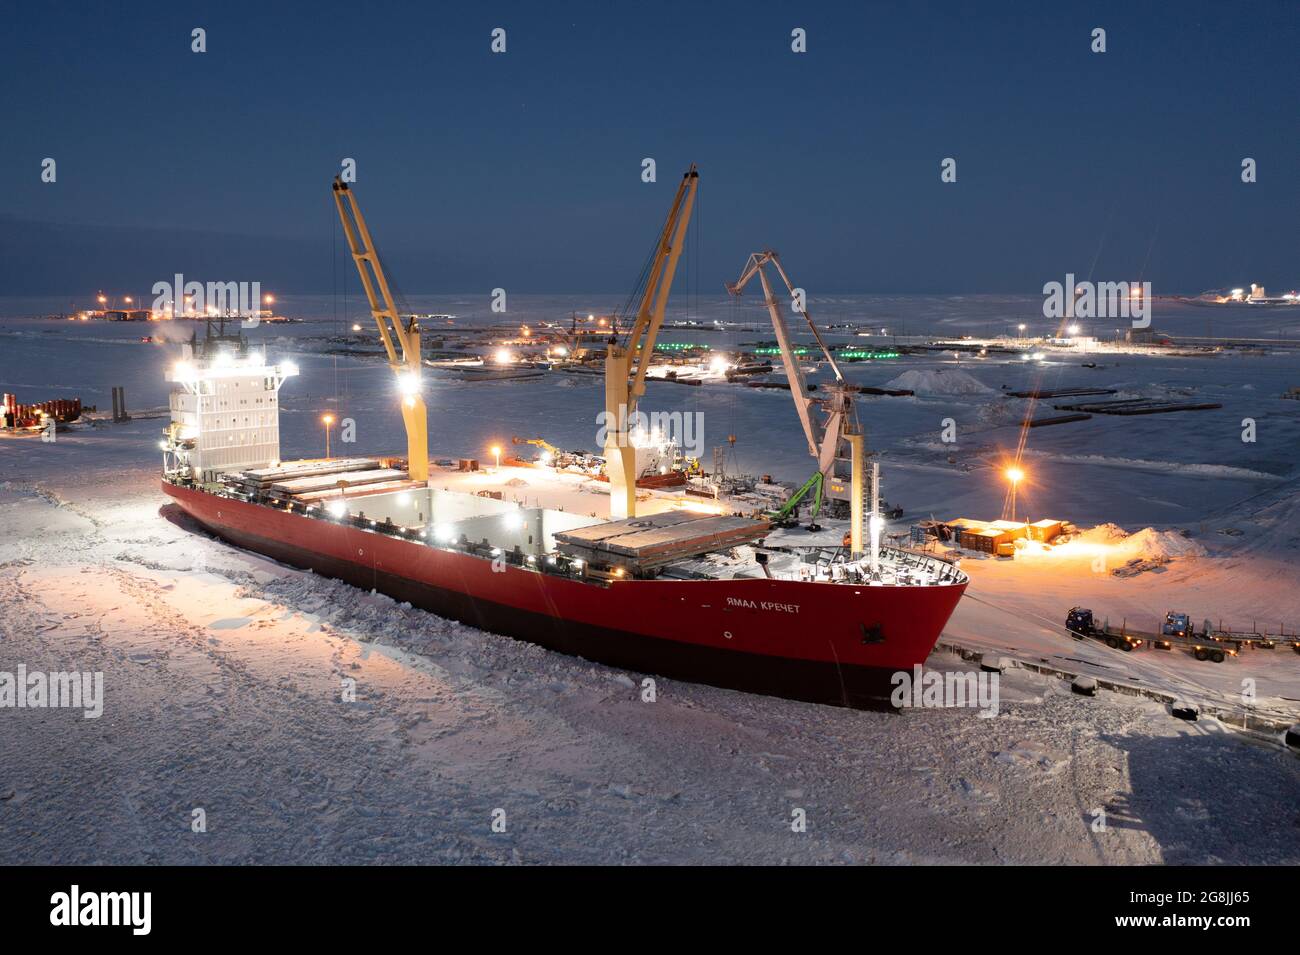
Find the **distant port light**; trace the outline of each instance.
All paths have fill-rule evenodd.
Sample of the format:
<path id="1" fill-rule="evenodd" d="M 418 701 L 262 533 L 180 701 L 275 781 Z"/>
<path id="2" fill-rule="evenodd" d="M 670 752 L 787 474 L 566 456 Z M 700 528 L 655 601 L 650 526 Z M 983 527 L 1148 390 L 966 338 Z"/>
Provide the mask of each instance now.
<path id="1" fill-rule="evenodd" d="M 856 360 L 889 359 L 901 357 L 899 352 L 884 350 L 844 349 L 836 353 L 836 357 L 848 360 Z"/>
<path id="2" fill-rule="evenodd" d="M 1025 472 L 1018 466 L 1013 465 L 1004 471 L 1004 475 L 1010 483 L 1011 487 L 1010 498 L 1010 517 L 1013 522 L 1016 520 L 1016 498 L 1019 483 L 1025 479 Z"/>

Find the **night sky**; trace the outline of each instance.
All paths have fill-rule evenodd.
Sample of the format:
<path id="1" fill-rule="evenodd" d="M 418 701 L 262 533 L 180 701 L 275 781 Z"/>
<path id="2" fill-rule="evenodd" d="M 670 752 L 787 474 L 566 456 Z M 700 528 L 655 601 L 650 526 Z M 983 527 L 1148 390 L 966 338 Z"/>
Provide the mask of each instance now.
<path id="1" fill-rule="evenodd" d="M 4 132 L 0 154 L 0 295 L 49 295 L 146 288 L 178 271 L 197 280 L 259 280 L 267 290 L 329 293 L 334 281 L 335 215 L 328 187 L 344 156 L 358 160 L 357 193 L 390 268 L 406 292 L 627 292 L 633 285 L 682 171 L 694 160 L 702 174 L 689 271 L 701 294 L 719 294 L 753 249 L 774 246 L 809 294 L 861 292 L 1034 292 L 1069 272 L 1099 280 L 1150 279 L 1158 295 L 1261 281 L 1273 293 L 1300 286 L 1300 11 L 1298 2 L 1021 4 L 707 3 L 359 3 L 14 4 L 0 32 Z M 1242 158 L 1258 161 L 1258 183 L 1241 183 Z M 957 183 L 940 182 L 940 161 L 957 159 Z M 507 53 L 489 51 L 493 27 L 507 30 Z M 191 53 L 192 28 L 207 29 L 207 53 Z M 658 182 L 640 182 L 642 158 L 657 160 Z M 1107 53 L 1090 51 L 1092 28 L 1106 28 Z M 43 158 L 57 159 L 57 183 L 40 181 Z M 793 28 L 806 29 L 808 53 L 791 52 Z"/>

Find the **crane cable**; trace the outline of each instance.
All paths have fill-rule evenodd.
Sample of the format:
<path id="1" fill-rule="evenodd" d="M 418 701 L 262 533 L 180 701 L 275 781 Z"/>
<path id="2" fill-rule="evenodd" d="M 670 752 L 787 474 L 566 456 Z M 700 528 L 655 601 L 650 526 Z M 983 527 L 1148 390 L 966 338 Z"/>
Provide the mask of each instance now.
<path id="1" fill-rule="evenodd" d="M 335 209 L 331 207 L 329 211 L 332 225 L 331 242 L 331 280 L 333 325 L 335 337 L 341 337 L 338 304 L 338 251 L 337 244 L 339 221 Z M 334 402 L 336 410 L 339 403 L 339 374 L 338 357 L 337 350 L 333 356 L 334 386 Z"/>
<path id="2" fill-rule="evenodd" d="M 662 228 L 652 243 L 635 284 L 623 306 L 616 308 L 612 317 L 611 339 L 617 342 L 619 335 L 618 330 L 620 317 L 626 318 L 631 315 L 634 305 L 643 295 L 648 284 L 661 237 L 663 233 Z M 664 219 L 664 228 L 667 228 L 668 218 Z M 630 331 L 632 322 L 628 327 Z"/>

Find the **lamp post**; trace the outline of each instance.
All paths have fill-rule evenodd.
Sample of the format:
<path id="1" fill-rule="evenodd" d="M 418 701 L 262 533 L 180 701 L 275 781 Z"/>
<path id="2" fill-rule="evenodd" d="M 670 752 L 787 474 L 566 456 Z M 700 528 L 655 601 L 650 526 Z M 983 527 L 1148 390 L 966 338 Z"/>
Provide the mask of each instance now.
<path id="1" fill-rule="evenodd" d="M 501 449 L 500 445 L 495 445 L 490 448 L 491 453 L 494 453 L 496 465 L 496 470 L 499 471 L 501 464 Z"/>
<path id="2" fill-rule="evenodd" d="M 1024 472 L 1018 467 L 1010 467 L 1005 471 L 1005 475 L 1011 484 L 1011 521 L 1014 523 L 1016 519 L 1016 495 L 1019 482 L 1025 477 Z"/>
<path id="3" fill-rule="evenodd" d="M 324 414 L 321 419 L 325 430 L 325 436 L 326 452 L 325 456 L 326 460 L 330 460 L 330 432 L 331 426 L 334 421 L 334 416 L 330 414 Z"/>

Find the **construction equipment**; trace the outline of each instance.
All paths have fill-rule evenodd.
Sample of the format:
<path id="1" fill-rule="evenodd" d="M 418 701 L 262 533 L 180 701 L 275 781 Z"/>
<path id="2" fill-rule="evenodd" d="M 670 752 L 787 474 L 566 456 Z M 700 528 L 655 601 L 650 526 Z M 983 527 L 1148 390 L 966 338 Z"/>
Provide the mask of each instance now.
<path id="1" fill-rule="evenodd" d="M 1118 629 L 1106 623 L 1098 624 L 1092 610 L 1075 606 L 1068 611 L 1065 626 L 1067 630 L 1077 637 L 1091 637 L 1102 641 L 1112 648 L 1130 651 L 1145 644 L 1151 649 L 1170 650 L 1177 646 L 1187 650 L 1198 660 L 1222 663 L 1229 657 L 1236 657 L 1245 641 L 1229 634 L 1217 631 L 1206 620 L 1201 631 L 1197 633 L 1187 613 L 1167 612 L 1158 633 L 1149 633 L 1128 628 L 1125 620 Z"/>
<path id="2" fill-rule="evenodd" d="M 387 279 L 354 193 L 337 175 L 333 184 L 333 194 L 340 220 L 391 367 L 396 374 L 402 396 L 401 409 L 407 437 L 407 469 L 413 481 L 427 482 L 429 476 L 427 416 L 425 403 L 421 391 L 421 353 L 419 324 L 414 315 L 403 321 L 397 311 Z"/>
<path id="3" fill-rule="evenodd" d="M 604 415 L 606 470 L 610 485 L 610 518 L 617 521 L 636 515 L 636 452 L 630 434 L 638 400 L 644 394 L 646 374 L 653 355 L 657 335 L 662 326 L 673 279 L 684 245 L 698 184 L 698 173 L 693 163 L 680 183 L 645 275 L 644 288 L 633 324 L 624 341 L 620 342 L 616 332 L 608 341 L 605 363 L 605 387 L 606 405 Z"/>
<path id="4" fill-rule="evenodd" d="M 848 385 L 835 358 L 824 342 L 804 305 L 802 291 L 796 292 L 774 249 L 767 249 L 750 256 L 738 280 L 725 286 L 730 294 L 739 296 L 748 282 L 757 275 L 775 332 L 786 377 L 808 445 L 809 452 L 817 462 L 817 470 L 772 517 L 775 523 L 787 523 L 805 498 L 812 495 L 810 528 L 815 529 L 826 491 L 826 482 L 835 478 L 833 471 L 842 440 L 849 444 L 850 482 L 851 549 L 856 555 L 864 552 L 864 486 L 865 438 L 857 422 L 853 404 L 854 389 Z M 827 397 L 810 396 L 779 300 L 765 269 L 768 263 L 775 268 L 791 297 L 793 307 L 802 317 L 835 377 L 835 381 L 823 389 Z M 878 490 L 873 481 L 871 489 L 872 511 L 875 516 Z M 818 411 L 825 414 L 825 420 L 819 420 Z"/>
<path id="5" fill-rule="evenodd" d="M 1068 631 L 1078 637 L 1090 637 L 1103 641 L 1113 649 L 1122 649 L 1127 652 L 1142 645 L 1143 641 L 1129 633 L 1125 627 L 1117 629 L 1111 628 L 1108 623 L 1098 625 L 1091 610 L 1075 606 L 1068 611 L 1065 626 Z"/>
<path id="6" fill-rule="evenodd" d="M 541 463 L 559 467 L 563 467 L 570 463 L 571 457 L 549 442 L 542 438 L 525 438 L 518 436 L 512 436 L 511 441 L 512 445 L 531 445 L 539 448 L 542 452 Z"/>
<path id="7" fill-rule="evenodd" d="M 524 438 L 517 436 L 513 436 L 511 440 L 512 444 L 517 446 L 523 444 L 533 445 L 540 448 L 545 452 L 555 455 L 561 454 L 560 449 L 542 438 Z"/>

